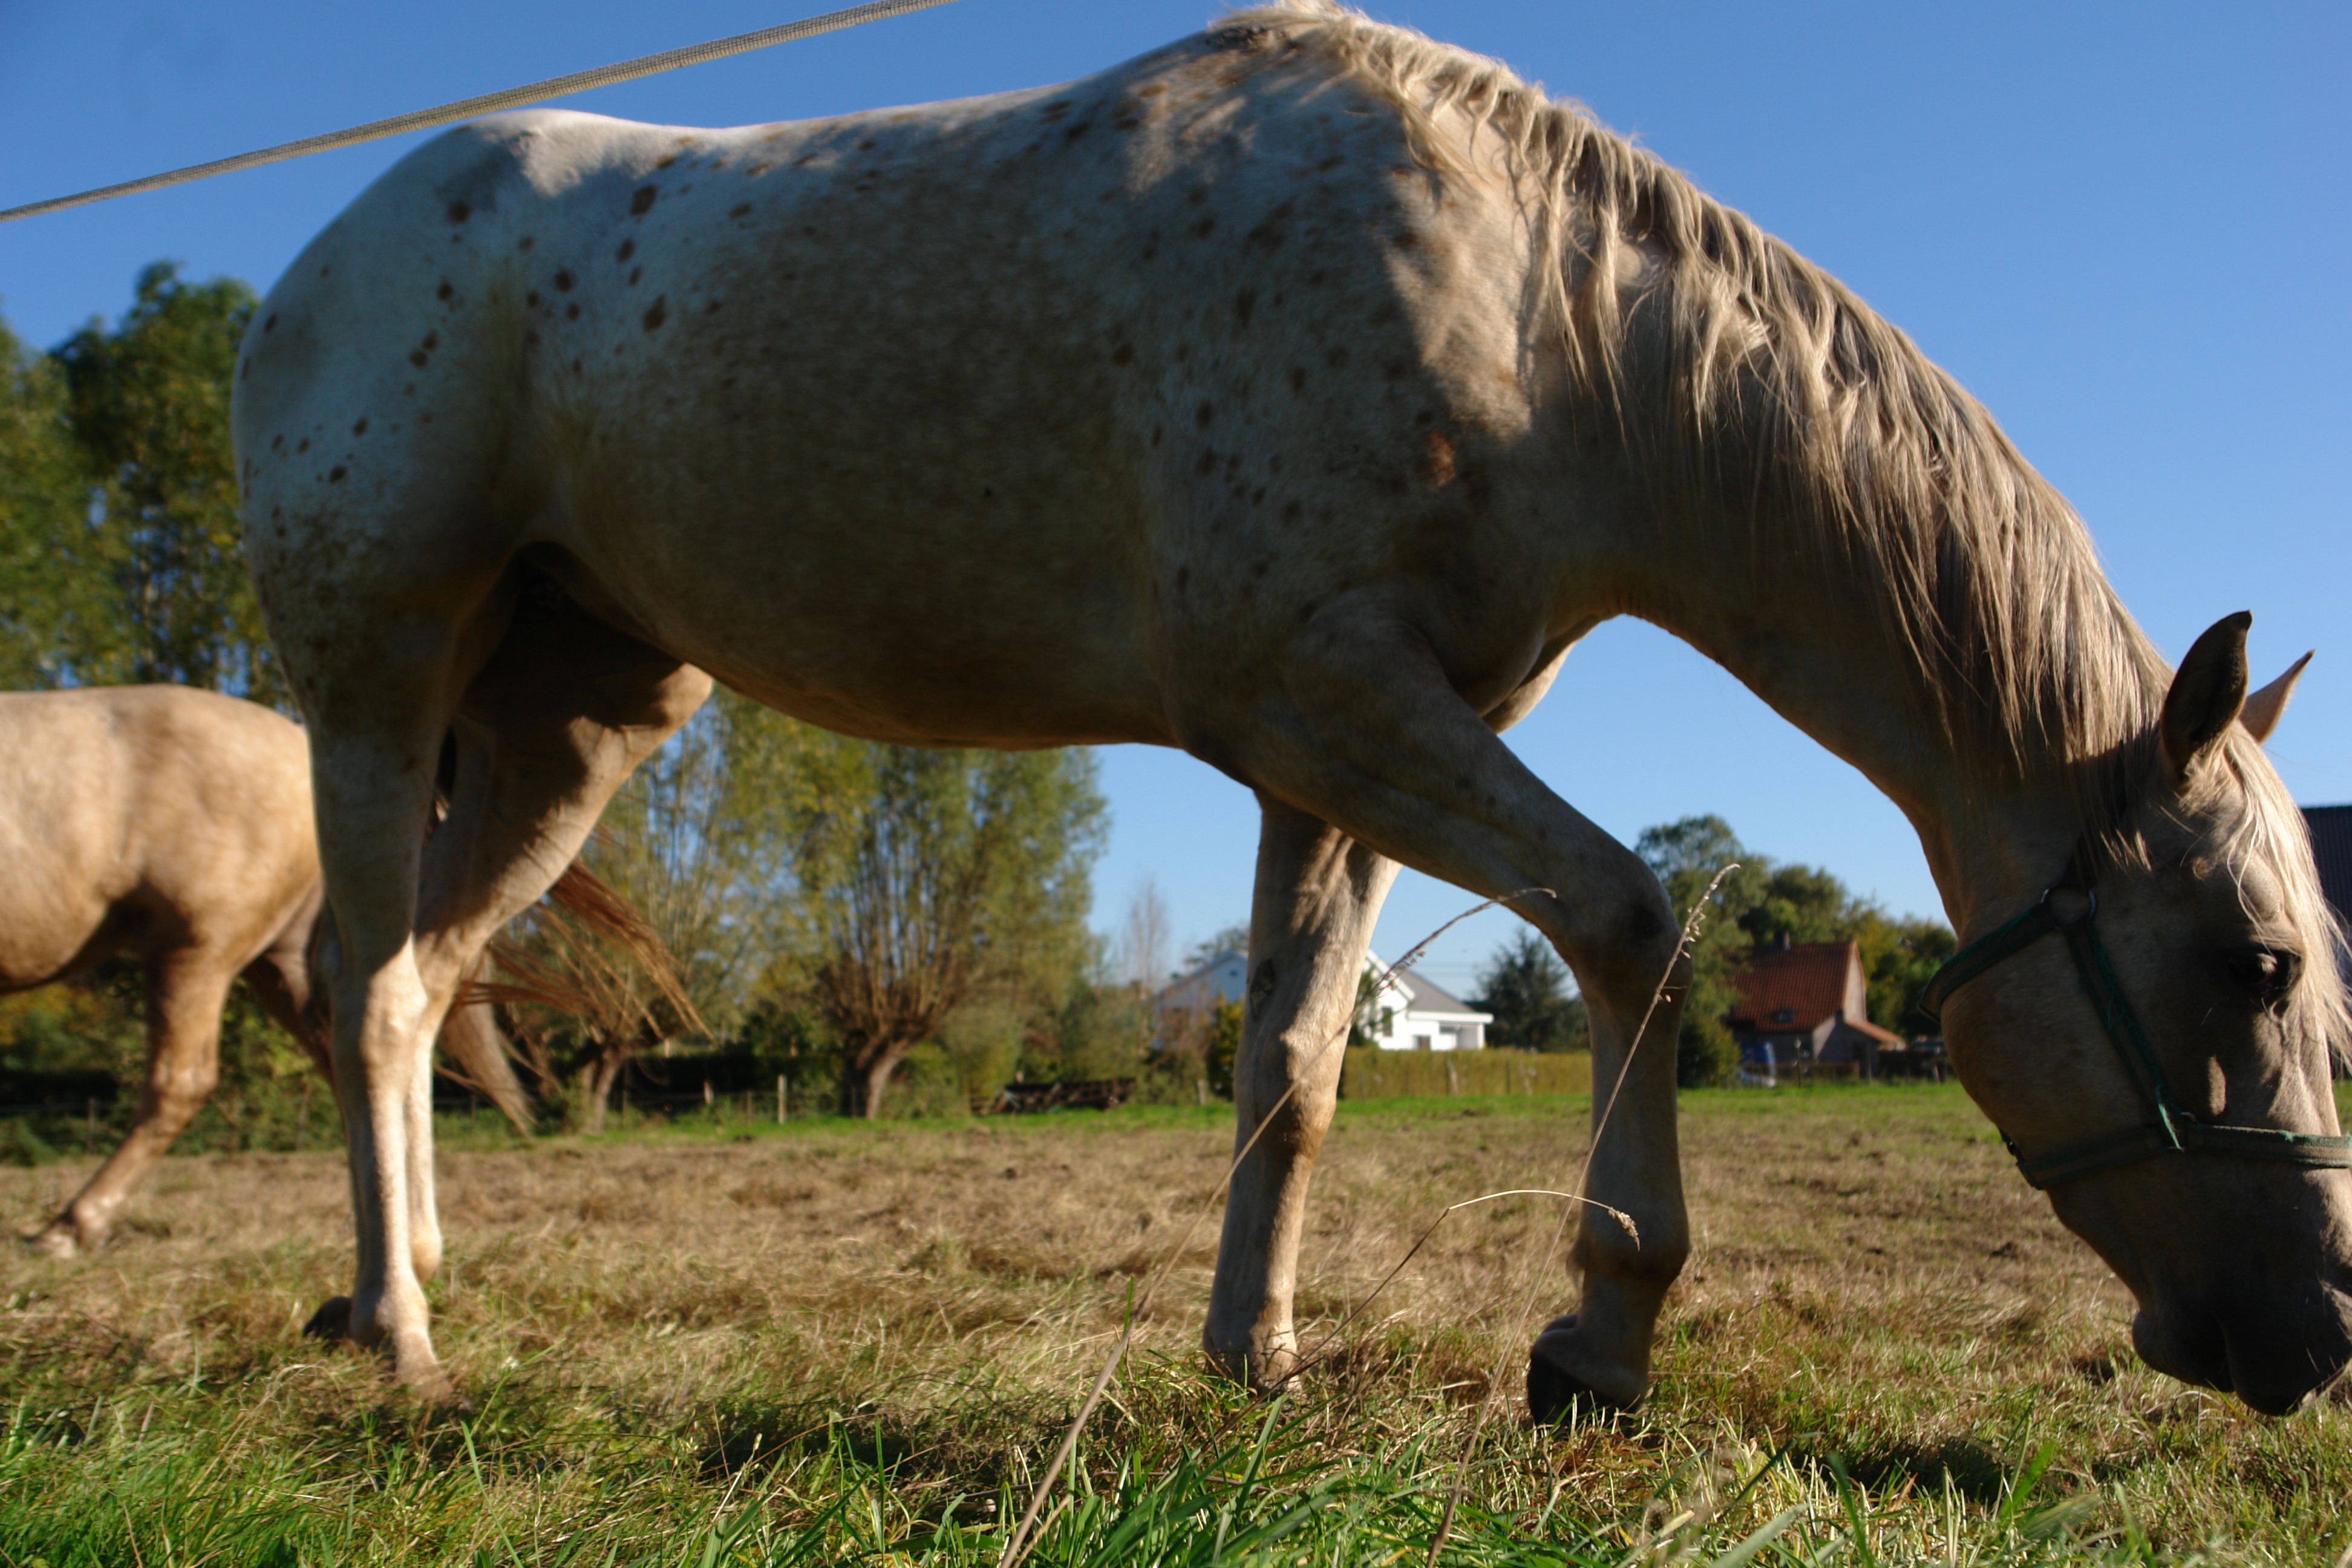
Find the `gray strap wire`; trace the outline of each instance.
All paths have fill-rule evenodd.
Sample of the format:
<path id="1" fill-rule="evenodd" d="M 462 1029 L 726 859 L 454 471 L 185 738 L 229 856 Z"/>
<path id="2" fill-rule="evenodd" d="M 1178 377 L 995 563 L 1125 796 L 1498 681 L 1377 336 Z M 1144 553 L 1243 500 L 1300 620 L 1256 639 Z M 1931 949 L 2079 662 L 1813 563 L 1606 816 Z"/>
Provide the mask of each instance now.
<path id="1" fill-rule="evenodd" d="M 675 69 L 944 5 L 951 0 L 871 0 L 864 4 L 783 25 L 572 74 L 243 154 L 66 196 L 0 210 L 0 224 L 385 138 Z"/>

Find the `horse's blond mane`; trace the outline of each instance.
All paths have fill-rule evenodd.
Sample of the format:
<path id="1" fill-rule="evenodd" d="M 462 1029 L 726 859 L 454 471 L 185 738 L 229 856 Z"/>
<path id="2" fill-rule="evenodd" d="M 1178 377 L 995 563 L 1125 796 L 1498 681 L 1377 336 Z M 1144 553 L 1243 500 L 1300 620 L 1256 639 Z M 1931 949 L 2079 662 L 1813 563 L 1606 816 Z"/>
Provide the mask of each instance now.
<path id="1" fill-rule="evenodd" d="M 1756 549 L 1813 548 L 1828 575 L 1867 589 L 1846 602 L 1875 606 L 1892 647 L 1909 659 L 1961 766 L 1991 779 L 2060 773 L 2087 841 L 2112 858 L 2135 861 L 2145 852 L 2133 825 L 2170 672 L 2105 580 L 2089 535 L 2068 504 L 2020 455 L 1981 405 L 1841 283 L 1675 171 L 1496 61 L 1366 17 L 1330 0 L 1285 0 L 1228 16 L 1220 33 L 1281 33 L 1291 47 L 1313 49 L 1395 106 L 1416 161 L 1443 176 L 1482 179 L 1480 148 L 1493 146 L 1518 185 L 1537 253 L 1530 314 L 1564 344 L 1580 392 L 1639 452 L 1664 521 L 1729 510 L 1753 516 Z M 2232 736 L 2231 767 L 2245 785 L 2226 847 L 2233 862 L 2259 855 L 2282 875 L 2291 920 L 2317 953 L 2336 951 L 2336 926 L 2318 890 L 2300 814 L 2249 737 Z M 2340 993 L 2321 984 L 2332 1017 Z"/>

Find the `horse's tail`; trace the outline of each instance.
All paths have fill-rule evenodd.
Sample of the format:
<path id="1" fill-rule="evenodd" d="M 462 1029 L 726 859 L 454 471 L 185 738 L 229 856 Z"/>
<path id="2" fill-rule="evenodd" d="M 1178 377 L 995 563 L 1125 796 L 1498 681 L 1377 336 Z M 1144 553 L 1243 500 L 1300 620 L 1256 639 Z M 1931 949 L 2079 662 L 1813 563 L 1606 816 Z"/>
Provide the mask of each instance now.
<path id="1" fill-rule="evenodd" d="M 496 939 L 463 984 L 444 1023 L 440 1041 L 444 1059 L 436 1068 L 454 1082 L 488 1098 L 526 1135 L 537 1125 L 530 1096 L 516 1073 L 512 1046 L 497 1024 L 492 1003 L 523 1001 L 586 1016 L 598 1010 L 601 1001 L 591 986 L 569 982 L 555 971 L 530 962 L 511 943 Z M 633 959 L 688 1030 L 703 1028 L 673 956 L 648 921 L 611 887 L 575 861 L 545 894 L 546 913 L 573 939 L 583 930 L 610 940 Z M 306 946 L 309 994 L 304 1010 L 323 1055 L 332 1029 L 328 1016 L 333 972 L 340 963 L 339 938 L 331 918 L 315 919 Z M 504 980 L 489 980 L 483 971 L 494 967 L 507 972 Z"/>

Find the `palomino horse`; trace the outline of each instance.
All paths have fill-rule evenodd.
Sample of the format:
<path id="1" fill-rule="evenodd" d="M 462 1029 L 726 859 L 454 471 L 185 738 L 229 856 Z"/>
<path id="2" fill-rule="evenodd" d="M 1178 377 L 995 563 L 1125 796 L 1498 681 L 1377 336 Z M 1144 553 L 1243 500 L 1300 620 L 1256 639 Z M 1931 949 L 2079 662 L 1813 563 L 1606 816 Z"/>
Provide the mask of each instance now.
<path id="1" fill-rule="evenodd" d="M 137 1119 L 121 1144 L 51 1222 L 26 1240 L 59 1257 L 102 1245 L 118 1211 L 215 1087 L 220 1016 L 230 985 L 241 973 L 264 1008 L 324 1069 L 327 1058 L 323 1020 L 312 1005 L 308 951 L 322 904 L 304 731 L 264 707 L 207 691 L 167 685 L 0 694 L 0 834 L 11 874 L 0 897 L 0 993 L 26 990 L 69 976 L 116 954 L 135 957 L 145 969 L 149 1064 Z M 530 1111 L 486 1005 L 454 1009 L 441 1037 L 465 1076 L 526 1128 Z"/>
<path id="2" fill-rule="evenodd" d="M 1957 927 L 1973 936 L 2051 894 L 2074 937 L 2025 944 L 1950 995 L 1948 1037 L 1969 1089 L 2032 1158 L 2166 1116 L 2243 1129 L 2246 1150 L 2166 1152 L 2053 1182 L 2053 1203 L 2137 1293 L 2146 1357 L 2269 1411 L 2292 1407 L 2352 1357 L 2352 1185 L 2336 1134 L 2328 1067 L 2344 1005 L 2299 817 L 2256 746 L 2284 691 L 2245 704 L 2242 616 L 2221 623 L 2172 678 L 2104 582 L 2081 524 L 1966 394 L 1834 281 L 1657 163 L 1487 62 L 1313 0 L 1295 0 L 1061 89 L 715 132 L 529 111 L 448 132 L 400 163 L 309 246 L 260 309 L 241 351 L 236 416 L 247 546 L 276 639 L 312 728 L 327 882 L 346 937 L 334 1031 L 362 1226 L 352 1331 L 422 1392 L 445 1388 L 404 1241 L 422 1127 L 402 1116 L 428 1030 L 481 944 L 572 856 L 617 782 L 720 680 L 807 721 L 892 742 L 1011 748 L 1134 741 L 1181 747 L 1255 790 L 1264 806 L 1237 1107 L 1244 1133 L 1273 1116 L 1233 1187 L 1204 1339 L 1214 1356 L 1263 1382 L 1294 1365 L 1293 1292 L 1308 1173 L 1333 1111 L 1340 1034 L 1374 915 L 1400 862 L 1518 906 L 1574 968 L 1591 1006 L 1598 1084 L 1623 1083 L 1590 1182 L 1640 1233 L 1588 1212 L 1576 1242 L 1582 1302 L 1535 1342 L 1528 1384 L 1535 1412 L 1643 1394 L 1656 1312 L 1688 1249 L 1676 1157 L 1672 1004 L 1632 1037 L 1677 947 L 1676 917 L 1647 868 L 1529 774 L 1496 736 L 1535 705 L 1577 639 L 1607 616 L 1634 614 L 1683 636 L 1881 786 L 1911 815 Z M 2095 933 L 2163 1075 L 2145 1091 L 2080 994 L 2067 955 Z M 439 735 L 454 724 L 461 754 L 450 817 L 428 846 L 418 834 Z"/>

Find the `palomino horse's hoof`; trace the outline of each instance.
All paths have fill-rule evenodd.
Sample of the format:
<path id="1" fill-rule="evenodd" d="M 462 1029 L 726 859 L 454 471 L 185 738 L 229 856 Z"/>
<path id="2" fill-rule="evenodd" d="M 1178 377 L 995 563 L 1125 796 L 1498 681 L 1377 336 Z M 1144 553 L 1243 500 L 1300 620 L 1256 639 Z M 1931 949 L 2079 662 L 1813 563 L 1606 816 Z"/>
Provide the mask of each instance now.
<path id="1" fill-rule="evenodd" d="M 306 1323 L 301 1331 L 303 1338 L 333 1341 L 349 1340 L 352 1305 L 351 1297 L 340 1295 L 326 1300 Z"/>
<path id="2" fill-rule="evenodd" d="M 95 1246 L 86 1249 L 80 1245 L 74 1228 L 68 1224 L 57 1222 L 37 1232 L 23 1235 L 20 1239 L 28 1249 L 53 1258 L 65 1259 L 73 1258 L 86 1250 L 95 1251 Z"/>
<path id="3" fill-rule="evenodd" d="M 1549 1324 L 1531 1352 L 1527 1374 L 1527 1394 L 1531 1417 L 1538 1426 L 1554 1426 L 1570 1418 L 1580 1409 L 1586 1413 L 1633 1408 L 1646 1394 L 1646 1382 L 1611 1375 L 1601 1368 L 1578 1369 L 1582 1358 L 1576 1338 L 1576 1321 L 1573 1313 Z"/>

